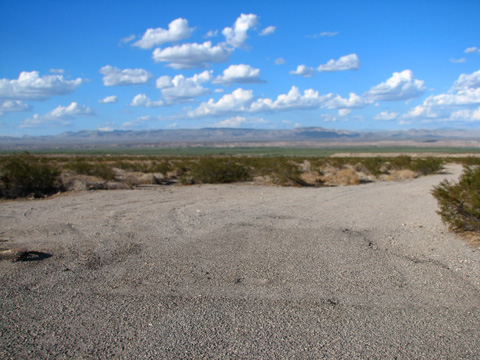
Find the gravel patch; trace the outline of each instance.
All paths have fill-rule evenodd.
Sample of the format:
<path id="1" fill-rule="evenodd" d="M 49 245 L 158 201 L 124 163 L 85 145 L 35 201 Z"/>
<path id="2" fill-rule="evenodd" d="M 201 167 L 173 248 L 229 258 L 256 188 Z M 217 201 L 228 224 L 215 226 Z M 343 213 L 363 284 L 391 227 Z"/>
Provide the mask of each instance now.
<path id="1" fill-rule="evenodd" d="M 0 203 L 0 250 L 21 249 L 34 255 L 23 261 L 0 260 L 0 357 L 6 359 L 85 358 L 89 359 L 128 358 L 262 359 L 269 358 L 444 358 L 480 358 L 480 252 L 447 230 L 436 213 L 437 203 L 429 191 L 444 178 L 457 179 L 461 171 L 461 166 L 451 165 L 444 174 L 403 181 L 328 188 L 286 188 L 236 184 L 149 188 L 145 189 L 71 193 L 44 200 L 23 200 Z"/>

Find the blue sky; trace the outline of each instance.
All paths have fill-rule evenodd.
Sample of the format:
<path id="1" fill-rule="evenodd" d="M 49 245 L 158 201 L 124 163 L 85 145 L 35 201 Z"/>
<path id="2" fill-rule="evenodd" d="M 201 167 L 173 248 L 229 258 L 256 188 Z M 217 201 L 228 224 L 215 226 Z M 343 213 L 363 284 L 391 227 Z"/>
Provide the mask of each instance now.
<path id="1" fill-rule="evenodd" d="M 12 1 L 0 0 L 0 128 L 0 135 L 16 136 L 57 134 L 69 131 L 227 127 L 280 129 L 307 126 L 355 130 L 429 128 L 480 128 L 480 1 L 474 1 L 227 1 Z"/>

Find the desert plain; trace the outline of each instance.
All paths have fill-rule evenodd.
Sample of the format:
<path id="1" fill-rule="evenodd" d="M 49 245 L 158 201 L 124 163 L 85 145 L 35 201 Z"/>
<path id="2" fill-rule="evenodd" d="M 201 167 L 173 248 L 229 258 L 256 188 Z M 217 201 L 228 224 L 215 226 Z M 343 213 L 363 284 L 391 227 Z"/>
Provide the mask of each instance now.
<path id="1" fill-rule="evenodd" d="M 437 213 L 437 203 L 430 191 L 443 179 L 457 180 L 462 168 L 458 165 L 447 165 L 444 173 L 397 182 L 377 182 L 355 186 L 308 188 L 262 186 L 250 184 L 167 186 L 130 190 L 72 192 L 41 200 L 4 201 L 0 203 L 0 249 L 25 249 L 39 256 L 15 262 L 0 260 L 0 357 L 4 359 L 143 359 L 315 359 L 390 358 L 471 359 L 480 357 L 480 251 L 459 236 L 448 231 Z"/>

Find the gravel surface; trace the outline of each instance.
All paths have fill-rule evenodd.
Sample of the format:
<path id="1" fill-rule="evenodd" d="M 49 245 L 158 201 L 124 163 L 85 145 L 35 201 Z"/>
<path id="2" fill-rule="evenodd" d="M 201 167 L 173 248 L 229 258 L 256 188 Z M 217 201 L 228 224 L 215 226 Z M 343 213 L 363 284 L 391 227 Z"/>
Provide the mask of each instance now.
<path id="1" fill-rule="evenodd" d="M 386 182 L 347 187 L 323 188 L 289 188 L 246 185 L 212 185 L 121 191 L 105 191 L 72 193 L 44 200 L 25 200 L 0 203 L 0 249 L 26 249 L 38 255 L 21 261 L 0 260 L 0 359 L 26 359 L 79 358 L 166 359 L 192 358 L 197 359 L 370 358 L 480 359 L 480 252 L 446 230 L 436 213 L 437 203 L 429 191 L 444 178 L 457 179 L 461 171 L 461 166 L 451 165 L 445 174 L 401 182 Z"/>

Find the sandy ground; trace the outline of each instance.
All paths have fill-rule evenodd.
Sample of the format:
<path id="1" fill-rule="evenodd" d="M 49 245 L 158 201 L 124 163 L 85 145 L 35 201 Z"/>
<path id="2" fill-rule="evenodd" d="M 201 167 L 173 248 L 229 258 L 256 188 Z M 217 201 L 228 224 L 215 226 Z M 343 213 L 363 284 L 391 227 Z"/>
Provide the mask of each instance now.
<path id="1" fill-rule="evenodd" d="M 447 231 L 436 212 L 437 202 L 429 193 L 443 178 L 457 179 L 462 167 L 448 166 L 448 173 L 401 182 L 386 182 L 347 187 L 323 188 L 288 188 L 245 185 L 219 185 L 172 187 L 144 190 L 85 192 L 68 194 L 44 200 L 26 200 L 0 203 L 0 248 L 22 247 L 52 256 L 36 261 L 0 261 L 0 358 L 26 359 L 69 358 L 221 359 L 326 358 L 402 358 L 471 359 L 480 357 L 480 251 Z"/>

